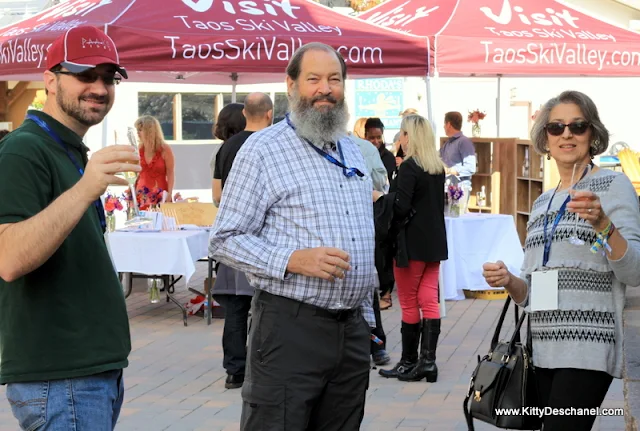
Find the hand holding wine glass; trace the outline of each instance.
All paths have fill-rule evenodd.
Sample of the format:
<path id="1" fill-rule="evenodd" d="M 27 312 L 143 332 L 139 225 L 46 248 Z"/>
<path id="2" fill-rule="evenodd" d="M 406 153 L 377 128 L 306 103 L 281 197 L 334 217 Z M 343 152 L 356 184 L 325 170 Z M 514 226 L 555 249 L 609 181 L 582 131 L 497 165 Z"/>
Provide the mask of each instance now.
<path id="1" fill-rule="evenodd" d="M 82 177 L 78 184 L 86 193 L 88 201 L 92 202 L 104 194 L 108 186 L 113 185 L 128 185 L 127 181 L 117 175 L 124 172 L 131 171 L 136 173 L 140 171 L 138 151 L 133 151 L 129 146 L 121 145 L 114 145 L 102 149 L 94 153 L 88 162 L 86 166 Z"/>
<path id="2" fill-rule="evenodd" d="M 581 202 L 586 195 L 595 196 L 595 194 L 590 191 L 590 185 L 592 165 L 590 164 L 575 164 L 573 170 L 571 184 L 569 191 L 572 200 L 567 205 L 568 211 L 576 213 L 573 233 L 569 239 L 569 243 L 580 246 L 585 244 L 584 240 L 580 239 L 577 234 L 578 219 L 581 218 L 586 219 L 577 210 L 575 212 L 576 206 L 584 208 L 587 212 L 586 216 L 590 216 L 589 212 L 593 212 L 592 208 L 577 204 L 577 202 Z"/>
<path id="3" fill-rule="evenodd" d="M 604 230 L 607 226 L 610 220 L 602 207 L 600 199 L 598 195 L 592 191 L 588 190 L 581 190 L 572 192 L 571 202 L 567 206 L 568 211 L 575 213 L 581 218 L 590 223 L 597 232 Z"/>

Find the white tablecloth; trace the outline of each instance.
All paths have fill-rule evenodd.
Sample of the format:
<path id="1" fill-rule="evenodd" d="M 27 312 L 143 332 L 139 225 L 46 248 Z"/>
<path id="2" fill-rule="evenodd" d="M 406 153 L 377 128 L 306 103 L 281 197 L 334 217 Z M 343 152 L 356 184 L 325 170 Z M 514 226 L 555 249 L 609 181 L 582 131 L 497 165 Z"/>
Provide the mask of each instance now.
<path id="1" fill-rule="evenodd" d="M 468 290 L 487 290 L 492 289 L 485 281 L 482 275 L 482 266 L 485 262 L 502 260 L 513 274 L 519 275 L 524 256 L 521 244 L 516 229 L 513 217 L 509 215 L 491 214 L 469 214 L 456 218 L 445 217 L 448 249 L 448 260 L 441 263 L 441 280 L 443 284 L 444 296 L 446 300 L 457 300 L 464 299 L 463 289 Z"/>
<path id="2" fill-rule="evenodd" d="M 186 283 L 195 272 L 195 261 L 208 257 L 209 234 L 206 230 L 200 231 L 169 231 L 144 233 L 126 232 L 114 232 L 106 235 L 107 242 L 115 268 L 119 272 L 126 273 L 130 272 L 151 275 L 183 275 Z"/>

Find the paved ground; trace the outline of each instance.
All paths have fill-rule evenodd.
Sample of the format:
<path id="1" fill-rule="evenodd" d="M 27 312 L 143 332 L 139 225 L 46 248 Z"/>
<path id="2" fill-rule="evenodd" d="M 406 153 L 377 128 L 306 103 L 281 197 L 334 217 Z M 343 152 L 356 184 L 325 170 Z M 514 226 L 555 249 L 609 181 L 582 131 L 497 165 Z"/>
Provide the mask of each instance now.
<path id="1" fill-rule="evenodd" d="M 130 366 L 125 372 L 125 403 L 117 429 L 122 431 L 191 430 L 213 431 L 220 430 L 238 430 L 241 407 L 240 390 L 225 390 L 222 363 L 221 337 L 223 322 L 216 319 L 209 328 L 201 318 L 190 316 L 188 328 L 183 326 L 179 310 L 171 303 L 150 304 L 144 285 L 138 279 L 133 293 L 127 301 L 131 321 L 133 348 L 130 358 Z M 363 428 L 368 431 L 402 430 L 407 431 L 466 430 L 461 407 L 468 384 L 469 377 L 476 363 L 476 355 L 486 353 L 502 301 L 465 300 L 457 302 L 447 302 L 448 315 L 443 321 L 437 361 L 440 371 L 439 382 L 431 384 L 425 382 L 407 383 L 380 378 L 373 369 Z M 388 335 L 389 348 L 394 362 L 400 357 L 399 306 L 395 302 L 393 308 L 383 312 L 384 325 Z M 0 431 L 14 431 L 18 429 L 4 396 L 4 387 L 0 387 Z M 594 430 L 609 431 L 625 429 L 623 417 L 602 417 L 597 420 Z M 603 407 L 623 407 L 622 382 L 615 379 Z M 201 288 L 207 264 L 198 263 L 198 272 L 189 285 Z M 184 292 L 176 295 L 185 304 L 192 295 Z M 496 429 L 476 422 L 479 431 Z"/>

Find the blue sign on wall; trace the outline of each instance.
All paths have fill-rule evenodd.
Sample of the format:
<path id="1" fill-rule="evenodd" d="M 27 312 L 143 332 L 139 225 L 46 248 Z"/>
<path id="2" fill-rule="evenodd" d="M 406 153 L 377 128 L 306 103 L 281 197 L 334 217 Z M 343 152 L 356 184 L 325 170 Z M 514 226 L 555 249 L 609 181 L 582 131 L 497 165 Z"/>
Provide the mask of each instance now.
<path id="1" fill-rule="evenodd" d="M 383 79 L 360 79 L 356 80 L 355 96 L 355 115 L 357 118 L 364 117 L 377 117 L 381 119 L 387 129 L 400 129 L 401 119 L 399 114 L 404 108 L 403 106 L 404 82 L 403 78 L 385 78 Z"/>

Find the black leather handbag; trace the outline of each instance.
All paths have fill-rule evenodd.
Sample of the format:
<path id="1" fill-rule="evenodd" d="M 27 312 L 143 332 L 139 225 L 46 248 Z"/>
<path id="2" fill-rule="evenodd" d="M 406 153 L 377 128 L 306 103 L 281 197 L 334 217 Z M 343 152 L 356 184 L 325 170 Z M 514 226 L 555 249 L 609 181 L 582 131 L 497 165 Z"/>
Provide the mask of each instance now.
<path id="1" fill-rule="evenodd" d="M 525 312 L 518 318 L 518 306 L 514 305 L 516 327 L 510 341 L 498 341 L 500 332 L 511 301 L 508 296 L 502 311 L 492 339 L 489 352 L 481 359 L 478 354 L 478 364 L 471 377 L 468 393 L 464 401 L 463 408 L 469 431 L 474 431 L 473 420 L 476 419 L 499 428 L 518 430 L 539 430 L 542 425 L 541 417 L 528 409 L 528 414 L 517 414 L 517 410 L 523 413 L 522 407 L 539 407 L 534 367 L 531 358 L 531 341 L 530 328 L 528 328 L 527 345 L 523 344 L 520 339 L 520 330 L 526 316 Z M 507 413 L 497 414 L 499 409 L 515 409 Z"/>

